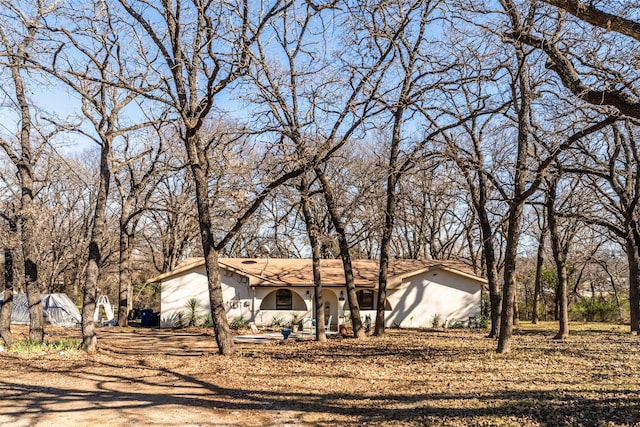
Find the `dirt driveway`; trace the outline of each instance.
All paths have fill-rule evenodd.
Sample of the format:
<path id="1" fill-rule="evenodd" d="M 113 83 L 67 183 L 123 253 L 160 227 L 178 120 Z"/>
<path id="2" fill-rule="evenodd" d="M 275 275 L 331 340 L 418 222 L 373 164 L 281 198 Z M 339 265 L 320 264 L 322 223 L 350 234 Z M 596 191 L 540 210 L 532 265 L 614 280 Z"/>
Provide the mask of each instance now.
<path id="1" fill-rule="evenodd" d="M 226 390 L 215 385 L 215 374 L 209 371 L 210 365 L 207 361 L 212 358 L 224 363 L 226 358 L 215 355 L 216 345 L 212 335 L 200 332 L 179 332 L 144 329 L 105 328 L 99 331 L 100 352 L 87 358 L 79 351 L 12 356 L 0 352 L 3 374 L 0 383 L 0 425 L 22 426 L 169 425 L 276 425 L 279 421 L 245 408 L 240 412 Z M 47 331 L 54 336 L 69 335 L 69 330 Z"/>
<path id="2" fill-rule="evenodd" d="M 285 341 L 239 346 L 239 354 L 230 358 L 217 355 L 213 337 L 201 331 L 167 331 L 127 328 L 104 328 L 99 333 L 100 352 L 90 357 L 79 351 L 35 354 L 0 352 L 0 426 L 205 426 L 414 426 L 418 425 L 585 426 L 627 426 L 640 424 L 640 338 L 618 330 L 577 332 L 566 342 L 552 341 L 553 330 L 528 332 L 517 335 L 512 355 L 496 355 L 494 341 L 485 338 L 483 331 L 389 331 L 385 337 L 364 340 L 334 339 L 326 343 Z M 49 340 L 70 331 L 51 330 Z"/>

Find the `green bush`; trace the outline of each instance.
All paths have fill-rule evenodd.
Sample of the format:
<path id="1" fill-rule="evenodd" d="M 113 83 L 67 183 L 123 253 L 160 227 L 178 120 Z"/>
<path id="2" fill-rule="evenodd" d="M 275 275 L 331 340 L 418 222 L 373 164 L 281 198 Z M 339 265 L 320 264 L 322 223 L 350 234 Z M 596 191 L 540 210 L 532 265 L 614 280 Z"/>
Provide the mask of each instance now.
<path id="1" fill-rule="evenodd" d="M 484 314 L 480 316 L 478 324 L 479 328 L 487 330 L 490 326 L 491 320 L 490 316 Z"/>
<path id="2" fill-rule="evenodd" d="M 244 328 L 248 328 L 249 324 L 249 320 L 245 319 L 241 316 L 232 320 L 230 324 L 230 328 L 234 330 L 242 329 Z"/>
<path id="3" fill-rule="evenodd" d="M 185 327 L 186 326 L 185 321 L 185 315 L 183 311 L 180 311 L 175 314 L 173 325 L 176 328 L 180 329 Z"/>
<path id="4" fill-rule="evenodd" d="M 438 328 L 442 323 L 442 319 L 440 314 L 439 313 L 435 313 L 432 319 L 432 327 L 434 328 Z"/>
<path id="5" fill-rule="evenodd" d="M 212 328 L 213 326 L 212 315 L 210 314 L 206 316 L 205 317 L 201 325 L 202 328 Z"/>
<path id="6" fill-rule="evenodd" d="M 191 298 L 187 300 L 185 305 L 188 310 L 187 314 L 186 325 L 188 327 L 194 327 L 198 326 L 198 313 L 199 301 L 195 298 Z"/>
<path id="7" fill-rule="evenodd" d="M 570 320 L 576 321 L 597 322 L 616 322 L 621 321 L 621 311 L 618 307 L 614 298 L 610 297 L 599 296 L 597 297 L 591 297 L 580 299 L 570 307 L 569 312 Z"/>
<path id="8" fill-rule="evenodd" d="M 275 317 L 274 317 L 271 323 L 271 327 L 280 327 L 284 325 L 284 322 L 282 318 L 277 316 Z"/>

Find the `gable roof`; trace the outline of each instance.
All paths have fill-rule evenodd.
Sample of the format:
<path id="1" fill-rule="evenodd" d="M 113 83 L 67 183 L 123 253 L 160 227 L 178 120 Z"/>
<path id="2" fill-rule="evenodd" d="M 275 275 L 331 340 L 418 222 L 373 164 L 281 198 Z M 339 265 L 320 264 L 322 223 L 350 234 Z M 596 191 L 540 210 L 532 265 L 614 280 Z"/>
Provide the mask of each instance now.
<path id="1" fill-rule="evenodd" d="M 253 286 L 266 285 L 309 286 L 313 285 L 312 259 L 251 258 L 220 258 L 219 263 L 222 268 L 249 278 L 249 283 Z M 441 260 L 417 260 L 397 259 L 389 261 L 388 280 L 388 287 L 392 289 L 399 286 L 405 279 L 433 270 L 444 270 L 476 281 L 480 284 L 486 283 L 486 280 L 474 274 L 472 270 L 461 261 Z M 356 286 L 374 288 L 378 282 L 379 260 L 353 260 L 352 264 Z M 341 259 L 322 259 L 320 266 L 322 282 L 325 286 L 341 286 L 345 284 L 343 265 Z M 158 282 L 203 266 L 204 258 L 191 258 L 178 265 L 174 270 L 152 278 L 147 282 Z"/>

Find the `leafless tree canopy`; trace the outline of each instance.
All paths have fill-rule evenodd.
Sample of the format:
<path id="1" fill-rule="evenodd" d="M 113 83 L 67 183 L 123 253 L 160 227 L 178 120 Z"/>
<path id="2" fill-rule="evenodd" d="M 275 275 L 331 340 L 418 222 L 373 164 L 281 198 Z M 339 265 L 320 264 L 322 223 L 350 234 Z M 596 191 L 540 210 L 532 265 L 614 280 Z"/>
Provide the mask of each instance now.
<path id="1" fill-rule="evenodd" d="M 485 318 L 501 352 L 509 351 L 512 330 L 519 317 L 555 317 L 560 321 L 558 339 L 568 337 L 568 319 L 584 315 L 587 302 L 599 295 L 613 305 L 616 320 L 628 321 L 632 331 L 640 332 L 640 155 L 637 150 L 640 114 L 640 8 L 631 2 L 561 0 L 476 2 L 391 0 L 387 1 L 234 0 L 225 2 L 132 0 L 85 2 L 72 0 L 0 1 L 0 236 L 5 294 L 27 292 L 32 303 L 31 339 L 43 339 L 38 292 L 66 292 L 84 306 L 83 348 L 92 352 L 98 347 L 91 317 L 97 294 L 107 294 L 119 307 L 119 324 L 126 325 L 131 309 L 153 305 L 157 294 L 147 279 L 193 256 L 206 257 L 213 327 L 221 354 L 234 352 L 222 301 L 218 256 L 259 256 L 266 246 L 275 257 L 342 258 L 348 280 L 351 258 L 380 259 L 377 307 L 384 307 L 387 263 L 392 258 L 459 259 L 488 279 Z M 354 285 L 347 288 L 355 336 L 363 337 Z M 5 312 L 0 312 L 0 337 L 11 340 Z M 374 334 L 384 335 L 384 309 L 379 309 Z"/>

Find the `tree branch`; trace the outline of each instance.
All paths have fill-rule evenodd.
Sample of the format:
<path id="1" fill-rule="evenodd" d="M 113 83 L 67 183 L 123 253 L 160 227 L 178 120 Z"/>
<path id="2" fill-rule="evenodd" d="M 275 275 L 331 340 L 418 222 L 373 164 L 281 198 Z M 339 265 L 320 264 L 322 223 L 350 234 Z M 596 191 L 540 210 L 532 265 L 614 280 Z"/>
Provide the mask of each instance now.
<path id="1" fill-rule="evenodd" d="M 564 10 L 574 16 L 594 26 L 602 28 L 608 31 L 613 31 L 633 38 L 640 41 L 640 23 L 620 16 L 608 13 L 595 7 L 590 4 L 588 5 L 581 1 L 577 0 L 542 0 L 546 3 L 557 7 Z"/>
<path id="2" fill-rule="evenodd" d="M 517 31 L 507 35 L 516 40 L 518 40 L 526 44 L 544 51 L 548 57 L 546 67 L 555 72 L 560 78 L 564 86 L 579 98 L 593 105 L 599 105 L 612 106 L 628 117 L 640 119 L 640 102 L 618 90 L 598 90 L 585 84 L 580 78 L 573 64 L 561 50 L 556 45 L 542 38 L 527 34 L 521 31 Z"/>

